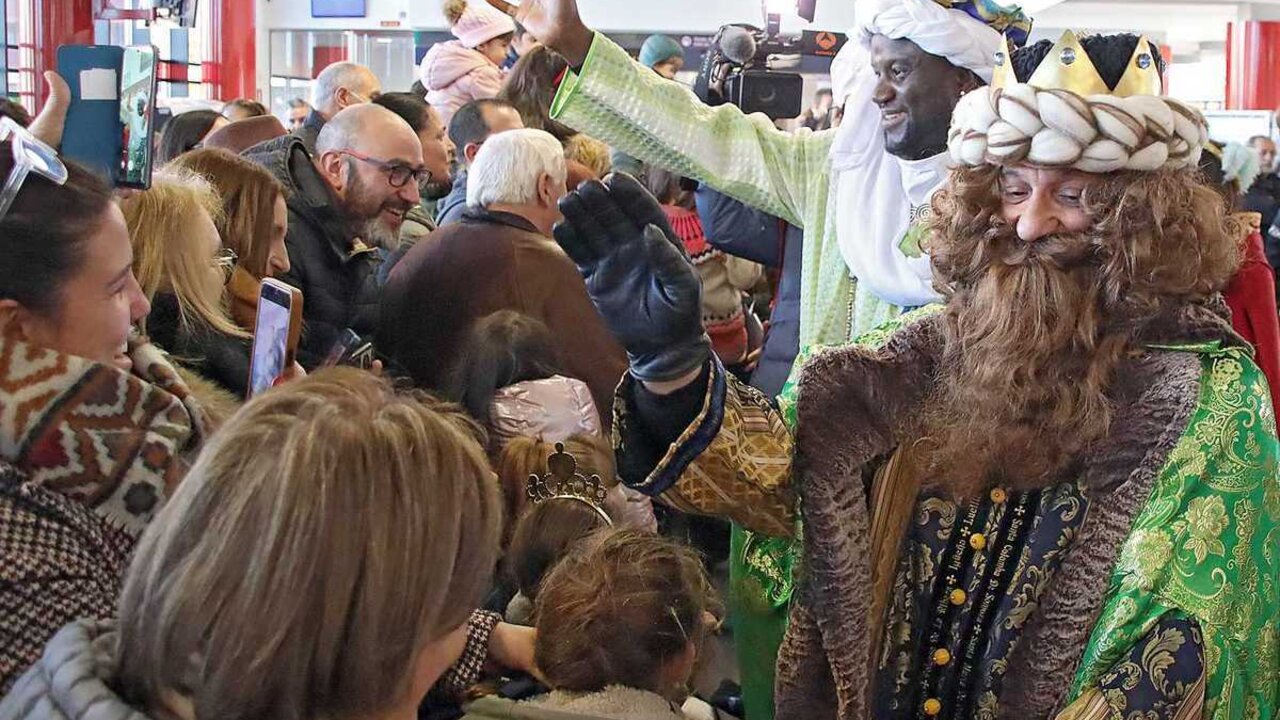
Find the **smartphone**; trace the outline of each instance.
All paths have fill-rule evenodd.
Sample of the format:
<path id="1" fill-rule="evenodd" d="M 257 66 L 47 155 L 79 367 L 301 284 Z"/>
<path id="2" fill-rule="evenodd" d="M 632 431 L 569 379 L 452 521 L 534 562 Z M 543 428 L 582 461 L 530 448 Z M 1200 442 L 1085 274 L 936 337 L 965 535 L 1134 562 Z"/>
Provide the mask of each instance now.
<path id="1" fill-rule="evenodd" d="M 65 45 L 58 48 L 58 73 L 68 82 L 72 97 L 66 120 L 62 149 L 63 155 L 94 169 L 116 186 L 143 189 L 150 188 L 154 144 L 156 84 L 156 49 L 150 46 L 124 48 L 115 46 Z"/>
<path id="2" fill-rule="evenodd" d="M 252 352 L 248 396 L 252 397 L 271 388 L 290 366 L 294 363 L 301 332 L 303 298 L 300 290 L 272 278 L 262 280 L 259 298 Z"/>
<path id="3" fill-rule="evenodd" d="M 156 51 L 153 46 L 130 47 L 124 50 L 121 77 L 121 88 L 120 119 L 123 130 L 122 152 L 116 184 L 121 187 L 146 189 L 150 187 L 153 165 L 156 83 Z"/>
<path id="4" fill-rule="evenodd" d="M 358 334 L 349 328 L 344 331 L 339 339 L 330 350 L 322 364 L 326 367 L 345 366 L 357 367 L 363 369 L 370 369 L 375 358 L 375 353 L 372 343 L 364 341 Z"/>

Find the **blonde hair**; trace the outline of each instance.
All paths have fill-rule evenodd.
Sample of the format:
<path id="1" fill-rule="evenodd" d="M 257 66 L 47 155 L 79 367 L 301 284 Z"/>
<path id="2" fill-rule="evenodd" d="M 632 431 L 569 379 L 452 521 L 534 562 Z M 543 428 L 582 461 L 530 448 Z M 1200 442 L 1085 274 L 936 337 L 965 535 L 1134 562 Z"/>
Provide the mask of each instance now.
<path id="1" fill-rule="evenodd" d="M 458 411 L 417 392 L 397 393 L 387 381 L 350 367 L 323 370 L 255 398 L 218 433 L 140 541 L 121 598 L 118 686 L 130 703 L 153 708 L 174 692 L 191 702 L 195 717 L 240 720 L 266 717 L 296 720 L 376 715 L 405 701 L 415 663 L 424 646 L 462 625 L 487 593 L 497 556 L 501 506 L 475 424 Z"/>
<path id="2" fill-rule="evenodd" d="M 216 224 L 222 216 L 222 205 L 211 184 L 198 174 L 178 167 L 165 167 L 155 172 L 150 189 L 128 197 L 121 203 L 134 251 L 133 270 L 145 295 L 150 301 L 166 283 L 177 299 L 180 321 L 186 327 L 195 319 L 224 334 L 243 337 L 247 334 L 234 323 L 225 304 L 223 284 L 217 282 L 211 268 L 212 260 L 191 234 L 203 214 Z"/>
<path id="3" fill-rule="evenodd" d="M 564 144 L 566 158 L 580 163 L 592 170 L 598 178 L 605 178 L 612 170 L 612 164 L 609 147 L 605 143 L 587 135 L 579 133 L 567 139 Z"/>
<path id="4" fill-rule="evenodd" d="M 271 173 L 258 164 L 221 148 L 199 148 L 176 158 L 165 168 L 188 170 L 203 176 L 222 199 L 224 213 L 214 217 L 223 245 L 237 253 L 239 265 L 259 279 L 266 277 L 269 273 L 270 239 L 273 233 L 274 216 L 276 200 L 285 196 L 285 188 Z"/>
<path id="5" fill-rule="evenodd" d="M 458 23 L 466 12 L 468 8 L 468 0 L 445 0 L 442 6 L 443 13 L 450 27 Z"/>

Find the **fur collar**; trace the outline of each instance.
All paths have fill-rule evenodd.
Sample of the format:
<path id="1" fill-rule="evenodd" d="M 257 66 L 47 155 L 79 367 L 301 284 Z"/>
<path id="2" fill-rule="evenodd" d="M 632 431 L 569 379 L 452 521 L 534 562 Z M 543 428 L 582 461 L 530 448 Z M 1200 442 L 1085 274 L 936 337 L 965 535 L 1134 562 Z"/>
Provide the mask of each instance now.
<path id="1" fill-rule="evenodd" d="M 713 720 L 719 715 L 703 701 L 691 698 L 682 708 L 652 692 L 614 685 L 593 693 L 574 693 L 556 691 L 521 702 L 493 696 L 482 697 L 466 707 L 466 720 L 626 720 Z"/>
<path id="2" fill-rule="evenodd" d="M 581 694 L 555 691 L 528 701 L 529 705 L 585 717 L 618 720 L 686 720 L 686 716 L 679 707 L 656 693 L 615 685 L 598 692 Z"/>
<path id="3" fill-rule="evenodd" d="M 915 433 L 934 384 L 942 351 L 941 314 L 932 314 L 901 329 L 879 350 L 851 347 L 820 354 L 803 367 L 797 404 L 797 482 L 805 517 L 804 573 L 777 665 L 777 717 L 781 720 L 822 717 L 852 720 L 867 717 L 871 672 L 868 539 L 871 529 L 865 472 L 870 462 L 885 457 Z M 1200 366 L 1192 355 L 1154 350 L 1124 364 L 1117 373 L 1117 412 L 1110 435 L 1099 443 L 1106 451 L 1092 454 L 1083 471 L 1098 510 L 1085 525 L 1097 540 L 1061 569 L 1075 596 L 1061 603 L 1052 598 L 1041 614 L 1052 628 L 1029 628 L 1022 649 L 1056 646 L 1055 679 L 1078 658 L 1105 592 L 1106 578 L 1132 518 L 1186 426 L 1198 398 Z M 1230 327 L 1219 300 L 1209 304 L 1185 306 L 1149 324 L 1141 336 L 1145 345 L 1167 345 L 1216 341 L 1229 345 L 1244 344 Z M 1035 710 L 1020 717 L 1042 717 L 1067 687 L 1046 688 L 1031 682 L 1029 688 L 1013 687 L 1003 699 Z"/>

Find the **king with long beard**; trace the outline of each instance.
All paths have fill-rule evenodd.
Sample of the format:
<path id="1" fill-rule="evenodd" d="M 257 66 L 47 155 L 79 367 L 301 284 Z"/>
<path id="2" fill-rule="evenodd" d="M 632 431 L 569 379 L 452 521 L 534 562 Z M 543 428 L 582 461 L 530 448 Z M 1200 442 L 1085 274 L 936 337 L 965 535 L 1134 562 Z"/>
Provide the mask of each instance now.
<path id="1" fill-rule="evenodd" d="M 651 200 L 626 176 L 586 186 L 565 200 L 557 239 L 583 271 L 594 301 L 628 351 L 634 371 L 619 387 L 614 423 L 620 474 L 627 483 L 682 510 L 725 516 L 761 533 L 803 537 L 802 579 L 778 665 L 777 718 L 898 718 L 1271 718 L 1280 706 L 1280 492 L 1277 439 L 1269 391 L 1248 347 L 1232 330 L 1219 294 L 1239 262 L 1222 200 L 1195 172 L 1207 127 L 1198 111 L 1160 94 L 1162 62 L 1153 44 L 1131 35 L 1079 37 L 1067 32 L 1060 41 L 999 53 L 993 83 L 962 98 L 950 129 L 950 184 L 933 198 L 926 246 L 944 304 L 909 313 L 850 347 L 810 353 L 780 412 L 724 371 L 708 351 L 704 364 L 673 382 L 637 381 L 634 367 L 660 365 L 668 353 L 685 357 L 708 343 L 697 322 L 698 281 Z"/>

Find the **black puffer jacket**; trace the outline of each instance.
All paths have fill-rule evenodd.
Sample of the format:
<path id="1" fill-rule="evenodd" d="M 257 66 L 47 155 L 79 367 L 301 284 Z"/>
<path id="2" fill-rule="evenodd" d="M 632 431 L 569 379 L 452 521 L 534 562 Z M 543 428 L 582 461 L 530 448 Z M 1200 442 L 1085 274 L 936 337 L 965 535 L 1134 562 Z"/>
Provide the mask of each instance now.
<path id="1" fill-rule="evenodd" d="M 262 165 L 274 174 L 288 189 L 289 226 L 286 241 L 292 268 L 281 280 L 300 289 L 304 296 L 303 310 L 304 328 L 298 359 L 310 371 L 323 360 L 344 329 L 350 328 L 363 337 L 372 337 L 378 324 L 380 292 L 376 277 L 380 260 L 375 250 L 357 242 L 351 224 L 342 214 L 331 191 L 315 167 L 301 140 L 288 136 L 256 145 L 243 152 L 245 157 Z"/>

